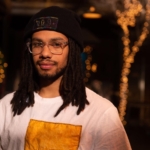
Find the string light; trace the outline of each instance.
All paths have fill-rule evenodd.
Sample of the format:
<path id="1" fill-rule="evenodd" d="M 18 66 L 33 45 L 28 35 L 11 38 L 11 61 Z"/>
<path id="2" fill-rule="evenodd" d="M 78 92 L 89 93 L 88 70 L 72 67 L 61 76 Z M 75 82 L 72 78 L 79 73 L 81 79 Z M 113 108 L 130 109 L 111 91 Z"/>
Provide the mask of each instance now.
<path id="1" fill-rule="evenodd" d="M 150 0 L 148 0 L 147 4 L 146 5 L 145 22 L 144 22 L 141 34 L 138 39 L 139 40 L 135 41 L 132 47 L 130 47 L 129 30 L 128 26 L 134 27 L 136 22 L 136 18 L 141 12 L 143 8 L 141 4 L 138 0 L 131 0 L 133 1 L 128 0 L 124 0 L 124 4 L 125 10 L 126 11 L 122 12 L 119 10 L 116 11 L 116 14 L 118 18 L 117 22 L 121 27 L 124 33 L 122 39 L 124 47 L 123 58 L 123 65 L 121 74 L 120 89 L 119 88 L 120 101 L 119 108 L 118 106 L 120 118 L 124 126 L 126 123 L 124 117 L 126 113 L 126 109 L 128 94 L 128 76 L 130 72 L 131 65 L 134 61 L 134 58 L 136 54 L 139 50 L 139 47 L 142 46 L 143 42 L 146 38 L 149 33 L 148 29 L 149 25 L 150 15 Z"/>
<path id="2" fill-rule="evenodd" d="M 91 77 L 91 71 L 95 73 L 96 71 L 97 73 L 97 64 L 96 63 L 92 64 L 91 65 L 92 57 L 91 53 L 93 49 L 91 46 L 86 46 L 84 49 L 84 53 L 86 53 L 87 57 L 85 61 L 85 63 L 86 67 L 84 68 L 86 68 L 85 73 L 85 75 L 84 82 L 88 82 L 90 77 Z"/>
<path id="3" fill-rule="evenodd" d="M 2 52 L 0 50 L 0 84 L 3 83 L 5 76 L 5 69 L 8 65 L 8 64 L 4 62 L 4 56 Z"/>

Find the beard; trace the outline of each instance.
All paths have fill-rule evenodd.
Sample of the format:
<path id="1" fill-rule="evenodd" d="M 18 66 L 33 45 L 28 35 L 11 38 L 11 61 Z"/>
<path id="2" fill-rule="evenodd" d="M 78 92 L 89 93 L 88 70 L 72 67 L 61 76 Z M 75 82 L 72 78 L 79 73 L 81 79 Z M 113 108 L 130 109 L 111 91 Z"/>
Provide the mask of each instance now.
<path id="1" fill-rule="evenodd" d="M 64 74 L 66 67 L 62 67 L 64 68 L 60 68 L 58 69 L 52 74 L 46 72 L 42 73 L 38 71 L 37 70 L 38 74 L 38 75 L 41 80 L 45 80 L 54 81 L 58 79 L 58 78 Z"/>
<path id="2" fill-rule="evenodd" d="M 37 77 L 40 81 L 44 81 L 44 82 L 48 81 L 49 82 L 53 82 L 63 75 L 65 71 L 66 67 L 67 66 L 62 66 L 61 68 L 57 68 L 54 72 L 54 69 L 53 72 L 49 73 L 50 72 L 38 70 L 38 68 L 34 66 L 35 72 Z M 53 65 L 58 66 L 58 63 L 54 61 L 52 62 L 55 64 Z M 43 60 L 38 60 L 36 64 L 37 64 L 41 61 Z M 49 61 L 48 59 L 47 61 Z"/>

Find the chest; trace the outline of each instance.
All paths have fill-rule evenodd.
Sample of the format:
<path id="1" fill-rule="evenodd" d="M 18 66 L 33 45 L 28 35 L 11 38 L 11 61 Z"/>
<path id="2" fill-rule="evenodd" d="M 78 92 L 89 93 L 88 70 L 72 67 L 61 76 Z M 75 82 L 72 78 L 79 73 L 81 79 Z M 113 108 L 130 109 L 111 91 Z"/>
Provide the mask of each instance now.
<path id="1" fill-rule="evenodd" d="M 21 115 L 13 117 L 12 119 L 6 121 L 6 124 L 5 129 L 2 134 L 2 145 L 4 148 L 4 150 L 8 150 L 14 147 L 21 150 L 23 149 L 28 150 L 28 149 L 32 150 L 31 147 L 34 147 L 34 149 L 42 149 L 47 150 L 48 148 L 55 149 L 53 148 L 60 149 L 65 149 L 71 147 L 71 150 L 77 149 L 85 149 L 87 150 L 92 147 L 96 134 L 94 126 L 95 124 L 94 120 L 88 116 L 89 117 L 86 116 L 91 114 L 83 113 L 80 115 L 76 115 L 77 108 L 75 107 L 70 107 L 70 106 L 62 111 L 61 112 L 57 117 L 53 117 L 56 112 L 58 108 L 58 106 L 48 106 L 36 104 L 34 107 L 26 109 Z"/>

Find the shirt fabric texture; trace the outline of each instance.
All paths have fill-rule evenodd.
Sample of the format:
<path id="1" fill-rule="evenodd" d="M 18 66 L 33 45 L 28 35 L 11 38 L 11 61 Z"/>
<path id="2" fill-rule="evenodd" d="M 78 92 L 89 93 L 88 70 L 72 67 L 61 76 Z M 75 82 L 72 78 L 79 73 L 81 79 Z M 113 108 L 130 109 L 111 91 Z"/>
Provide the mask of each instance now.
<path id="1" fill-rule="evenodd" d="M 116 107 L 108 100 L 104 98 L 90 90 L 91 89 L 86 88 L 87 98 L 90 104 L 78 115 L 76 114 L 78 107 L 70 105 L 63 110 L 55 118 L 54 116 L 59 107 L 61 106 L 63 101 L 61 97 L 49 98 L 43 98 L 36 93 L 34 95 L 35 103 L 33 107 L 28 107 L 23 111 L 21 115 L 17 115 L 13 116 L 10 102 L 13 96 L 14 92 L 6 95 L 0 101 L 0 150 L 36 150 L 34 149 L 43 150 L 59 149 L 66 150 L 124 150 L 131 150 L 131 148 L 127 135 L 121 122 Z M 40 145 L 44 143 L 45 141 L 44 145 Z"/>

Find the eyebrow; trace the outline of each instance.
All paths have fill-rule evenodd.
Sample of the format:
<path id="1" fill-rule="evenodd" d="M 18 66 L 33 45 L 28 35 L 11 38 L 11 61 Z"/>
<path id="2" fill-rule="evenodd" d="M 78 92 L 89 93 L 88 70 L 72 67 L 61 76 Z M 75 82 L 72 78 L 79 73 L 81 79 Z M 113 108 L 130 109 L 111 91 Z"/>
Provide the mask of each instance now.
<path id="1" fill-rule="evenodd" d="M 59 41 L 57 40 L 62 41 L 66 41 L 62 38 L 58 37 L 54 38 L 49 39 L 49 41 Z M 36 41 L 43 42 L 43 40 L 39 38 L 32 38 L 32 41 Z"/>
<path id="2" fill-rule="evenodd" d="M 42 40 L 37 38 L 32 38 L 32 41 L 35 41 L 42 42 Z"/>

